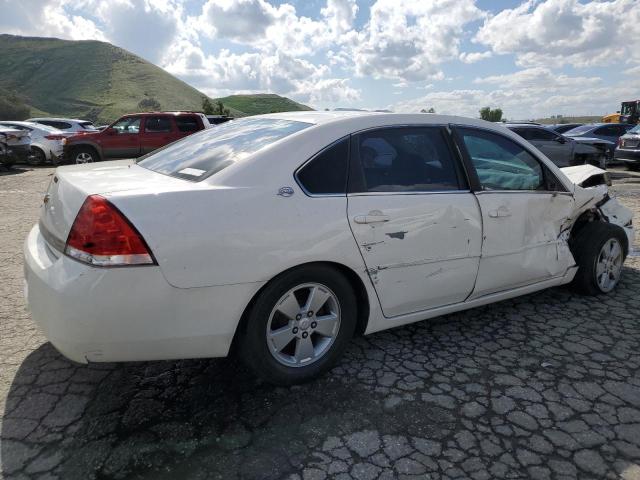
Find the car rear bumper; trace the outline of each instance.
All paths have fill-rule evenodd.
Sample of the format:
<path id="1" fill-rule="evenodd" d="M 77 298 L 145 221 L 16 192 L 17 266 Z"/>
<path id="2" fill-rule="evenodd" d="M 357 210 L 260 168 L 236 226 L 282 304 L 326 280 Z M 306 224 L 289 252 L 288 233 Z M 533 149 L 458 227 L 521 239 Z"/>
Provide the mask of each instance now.
<path id="1" fill-rule="evenodd" d="M 76 261 L 56 251 L 47 243 L 36 224 L 29 234 L 24 245 L 25 295 L 33 319 L 56 348 L 69 359 L 80 362 L 155 360 L 206 357 L 219 357 L 227 355 L 237 326 L 246 305 L 262 284 L 256 283 L 211 287 L 181 289 L 170 286 L 157 266 L 116 268 L 94 268 Z"/>

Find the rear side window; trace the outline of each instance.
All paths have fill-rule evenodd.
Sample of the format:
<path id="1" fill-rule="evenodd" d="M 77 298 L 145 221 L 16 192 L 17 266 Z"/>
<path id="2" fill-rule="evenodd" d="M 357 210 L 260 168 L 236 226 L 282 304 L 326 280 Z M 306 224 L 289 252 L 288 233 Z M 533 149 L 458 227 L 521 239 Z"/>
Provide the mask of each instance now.
<path id="1" fill-rule="evenodd" d="M 404 127 L 377 129 L 354 136 L 351 154 L 352 169 L 349 189 L 350 193 L 367 192 L 428 192 L 460 189 L 461 184 L 455 161 L 441 127 Z"/>
<path id="2" fill-rule="evenodd" d="M 140 158 L 137 164 L 156 172 L 193 181 L 199 181 L 212 175 L 262 149 L 286 137 L 313 125 L 305 122 L 265 118 L 245 118 L 226 123 L 214 128 L 202 130 L 162 149 Z"/>
<path id="3" fill-rule="evenodd" d="M 159 116 L 155 117 L 147 117 L 145 120 L 145 132 L 152 133 L 166 133 L 171 132 L 171 121 L 169 117 L 165 116 Z"/>
<path id="4" fill-rule="evenodd" d="M 178 116 L 174 118 L 179 132 L 194 132 L 200 130 L 198 122 L 195 116 Z"/>
<path id="5" fill-rule="evenodd" d="M 476 171 L 483 190 L 546 190 L 542 165 L 528 152 L 522 146 L 503 136 L 492 132 L 467 128 L 459 128 L 458 131 L 463 141 L 472 163 Z"/>
<path id="6" fill-rule="evenodd" d="M 92 130 L 96 130 L 96 127 L 90 122 L 79 122 L 79 124 L 83 129 Z"/>
<path id="7" fill-rule="evenodd" d="M 320 195 L 325 194 L 346 194 L 347 171 L 349 150 L 349 141 L 348 137 L 335 143 L 319 153 L 301 168 L 296 175 L 298 181 L 305 191 L 310 194 Z"/>

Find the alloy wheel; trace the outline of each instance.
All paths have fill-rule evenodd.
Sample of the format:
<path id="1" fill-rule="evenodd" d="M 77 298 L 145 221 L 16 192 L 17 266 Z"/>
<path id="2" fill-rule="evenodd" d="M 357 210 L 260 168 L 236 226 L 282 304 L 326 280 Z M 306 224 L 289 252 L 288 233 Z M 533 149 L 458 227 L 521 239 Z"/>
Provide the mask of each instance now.
<path id="1" fill-rule="evenodd" d="M 302 367 L 314 363 L 325 355 L 330 349 L 339 333 L 341 318 L 340 307 L 337 296 L 326 286 L 316 283 L 305 283 L 292 288 L 283 295 L 272 310 L 266 327 L 266 340 L 270 353 L 280 364 L 290 367 Z"/>
<path id="2" fill-rule="evenodd" d="M 92 163 L 93 159 L 92 155 L 86 152 L 81 152 L 77 154 L 75 159 L 76 163 L 77 164 L 81 164 Z"/>
<path id="3" fill-rule="evenodd" d="M 596 261 L 596 281 L 601 291 L 606 293 L 612 291 L 619 281 L 623 263 L 623 250 L 619 241 L 615 238 L 609 238 L 602 247 Z"/>

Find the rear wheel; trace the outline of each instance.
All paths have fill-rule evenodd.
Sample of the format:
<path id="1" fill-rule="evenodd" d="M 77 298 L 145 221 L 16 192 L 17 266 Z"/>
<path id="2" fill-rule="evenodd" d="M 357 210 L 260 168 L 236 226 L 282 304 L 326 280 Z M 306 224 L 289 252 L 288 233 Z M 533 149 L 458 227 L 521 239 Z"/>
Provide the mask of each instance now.
<path id="1" fill-rule="evenodd" d="M 99 160 L 97 155 L 94 149 L 90 147 L 79 147 L 74 150 L 72 156 L 73 163 L 80 164 L 92 163 Z"/>
<path id="2" fill-rule="evenodd" d="M 354 332 L 356 324 L 356 301 L 354 292 L 347 279 L 334 269 L 324 265 L 315 265 L 290 271 L 273 280 L 260 294 L 248 314 L 246 323 L 240 339 L 240 354 L 242 359 L 256 374 L 270 383 L 288 385 L 307 381 L 323 373 L 330 368 L 343 352 Z"/>
<path id="3" fill-rule="evenodd" d="M 30 165 L 44 165 L 46 162 L 46 156 L 45 152 L 41 149 L 37 147 L 31 147 L 31 153 L 27 160 Z"/>
<path id="4" fill-rule="evenodd" d="M 575 239 L 572 250 L 578 266 L 578 270 L 572 284 L 579 292 L 590 295 L 596 295 L 610 292 L 615 289 L 621 277 L 623 265 L 627 251 L 627 239 L 625 233 L 621 227 L 603 222 L 593 222 L 584 226 Z"/>

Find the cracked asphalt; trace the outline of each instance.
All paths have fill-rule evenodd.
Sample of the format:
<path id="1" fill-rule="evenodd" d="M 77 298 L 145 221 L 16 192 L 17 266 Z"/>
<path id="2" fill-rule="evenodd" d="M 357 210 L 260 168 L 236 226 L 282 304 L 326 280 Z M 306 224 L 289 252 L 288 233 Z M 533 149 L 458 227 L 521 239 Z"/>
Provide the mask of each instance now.
<path id="1" fill-rule="evenodd" d="M 263 384 L 232 359 L 79 365 L 66 360 L 48 344 L 32 322 L 23 302 L 21 244 L 38 215 L 38 208 L 52 168 L 28 169 L 0 176 L 0 472 L 5 479 L 192 479 L 390 479 L 394 478 L 465 479 L 523 478 L 546 479 L 640 479 L 640 256 L 628 258 L 619 289 L 611 295 L 597 298 L 583 297 L 559 288 L 354 340 L 340 364 L 318 381 L 288 389 Z M 640 213 L 640 179 L 621 179 L 615 183 L 621 202 Z"/>

